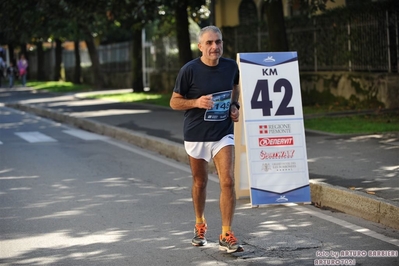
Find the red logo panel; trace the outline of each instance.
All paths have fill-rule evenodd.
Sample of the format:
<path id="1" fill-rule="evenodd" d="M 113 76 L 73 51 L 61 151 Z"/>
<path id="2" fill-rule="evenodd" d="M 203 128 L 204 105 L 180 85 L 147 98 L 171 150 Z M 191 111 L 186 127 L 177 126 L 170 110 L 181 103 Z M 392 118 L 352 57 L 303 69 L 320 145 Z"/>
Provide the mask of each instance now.
<path id="1" fill-rule="evenodd" d="M 292 136 L 287 136 L 289 137 L 278 137 L 260 138 L 258 139 L 260 148 L 261 147 L 270 146 L 283 146 L 292 145 L 294 144 L 294 140 Z"/>

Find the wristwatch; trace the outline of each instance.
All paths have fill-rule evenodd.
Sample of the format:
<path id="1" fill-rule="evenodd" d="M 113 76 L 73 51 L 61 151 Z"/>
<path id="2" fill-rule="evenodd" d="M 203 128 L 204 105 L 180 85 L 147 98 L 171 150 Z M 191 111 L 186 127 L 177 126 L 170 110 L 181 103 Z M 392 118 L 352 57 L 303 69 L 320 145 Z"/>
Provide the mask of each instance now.
<path id="1" fill-rule="evenodd" d="M 231 102 L 230 106 L 235 105 L 238 110 L 240 109 L 240 105 L 239 102 L 235 101 L 233 102 Z"/>

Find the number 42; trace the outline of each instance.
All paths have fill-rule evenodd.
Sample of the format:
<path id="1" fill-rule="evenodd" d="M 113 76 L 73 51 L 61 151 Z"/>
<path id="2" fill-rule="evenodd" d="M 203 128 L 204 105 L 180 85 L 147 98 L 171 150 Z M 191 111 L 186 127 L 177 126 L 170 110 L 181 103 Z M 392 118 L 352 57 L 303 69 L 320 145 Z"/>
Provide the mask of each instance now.
<path id="1" fill-rule="evenodd" d="M 271 116 L 271 110 L 273 107 L 273 102 L 270 100 L 268 80 L 258 80 L 254 91 L 251 100 L 251 109 L 262 109 L 263 116 Z M 293 93 L 293 89 L 291 83 L 287 79 L 281 78 L 283 79 L 278 79 L 275 83 L 273 87 L 273 92 L 280 92 L 284 86 L 285 92 L 283 98 L 275 114 L 276 116 L 289 115 L 295 115 L 294 107 L 287 107 L 292 98 Z"/>

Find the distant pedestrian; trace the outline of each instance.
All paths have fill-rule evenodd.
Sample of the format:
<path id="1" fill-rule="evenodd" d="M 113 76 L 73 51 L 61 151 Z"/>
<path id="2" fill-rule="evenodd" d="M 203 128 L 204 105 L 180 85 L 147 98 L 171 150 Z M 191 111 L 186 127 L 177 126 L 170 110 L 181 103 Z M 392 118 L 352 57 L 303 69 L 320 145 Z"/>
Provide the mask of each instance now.
<path id="1" fill-rule="evenodd" d="M 17 67 L 15 67 L 13 62 L 11 61 L 10 60 L 10 64 L 8 68 L 7 69 L 7 74 L 9 81 L 9 87 L 11 88 L 13 87 L 15 78 L 18 76 L 18 71 Z"/>
<path id="2" fill-rule="evenodd" d="M 2 55 L 2 51 L 0 51 L 0 88 L 2 85 L 2 80 L 5 75 L 6 65 L 3 59 Z"/>
<path id="3" fill-rule="evenodd" d="M 26 78 L 27 74 L 28 62 L 25 57 L 24 54 L 21 54 L 20 59 L 18 61 L 17 65 L 19 72 L 19 76 L 21 79 L 22 86 L 26 86 Z"/>

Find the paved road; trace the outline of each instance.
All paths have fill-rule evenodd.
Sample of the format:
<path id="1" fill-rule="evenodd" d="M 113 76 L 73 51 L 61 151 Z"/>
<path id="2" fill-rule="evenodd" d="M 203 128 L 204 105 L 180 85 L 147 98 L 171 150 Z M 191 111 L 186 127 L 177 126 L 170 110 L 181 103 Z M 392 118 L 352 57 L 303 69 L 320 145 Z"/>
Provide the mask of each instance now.
<path id="1" fill-rule="evenodd" d="M 316 208 L 312 205 L 272 206 L 252 208 L 247 199 L 239 200 L 233 228 L 244 245 L 245 252 L 230 254 L 218 251 L 217 240 L 220 231 L 220 220 L 218 203 L 219 189 L 217 177 L 211 175 L 208 191 L 207 217 L 209 228 L 207 236 L 209 245 L 201 248 L 191 246 L 192 228 L 194 223 L 190 191 L 191 177 L 189 166 L 136 146 L 108 137 L 84 131 L 56 122 L 5 107 L 0 107 L 0 265 L 133 265 L 164 266 L 257 265 L 327 265 L 333 258 L 349 265 L 370 265 L 390 266 L 399 264 L 399 232 L 371 222 L 338 212 Z M 385 257 L 372 257 L 378 254 L 375 250 L 383 250 Z M 339 258 L 335 252 L 342 252 Z"/>
<path id="2" fill-rule="evenodd" d="M 352 214 L 365 213 L 375 213 L 383 209 L 379 204 L 383 202 L 388 203 L 388 215 L 365 217 L 377 221 L 384 221 L 385 216 L 390 216 L 395 221 L 399 220 L 398 210 L 399 206 L 399 133 L 342 136 L 306 131 L 306 138 L 307 153 L 310 178 L 312 182 L 322 182 L 345 189 L 339 191 L 333 190 L 332 194 L 336 194 L 335 199 L 323 199 L 327 206 L 339 209 L 350 207 L 357 210 Z M 65 95 L 66 94 L 57 95 L 46 93 L 34 93 L 28 89 L 19 88 L 12 91 L 3 89 L 0 94 L 3 103 L 19 102 L 19 104 L 11 106 L 33 112 L 37 112 L 56 120 L 68 122 L 85 128 L 84 122 L 91 121 L 104 125 L 126 130 L 124 139 L 128 138 L 127 134 L 139 134 L 142 138 L 152 137 L 169 141 L 167 149 L 163 154 L 173 158 L 177 153 L 174 149 L 181 149 L 183 140 L 182 131 L 183 113 L 166 108 L 148 105 L 118 103 L 110 101 L 82 99 L 73 94 Z M 143 146 L 151 147 L 151 143 L 146 140 L 141 140 Z M 101 125 L 100 134 L 107 134 L 107 130 Z M 321 195 L 326 196 L 330 190 L 324 189 Z M 77 118 L 73 121 L 68 121 L 65 117 Z M 343 201 L 334 205 L 326 202 Z M 164 146 L 156 142 L 153 146 L 158 147 Z M 117 133 L 109 133 L 113 136 L 119 135 Z M 357 195 L 366 196 L 365 200 Z M 357 197 L 346 197 L 353 194 Z M 399 224 L 397 223 L 395 228 L 399 228 Z M 355 192 L 350 195 L 346 192 Z M 98 128 L 94 126 L 90 130 Z M 45 114 L 40 112 L 46 110 Z M 171 154 L 166 153 L 172 150 Z"/>

